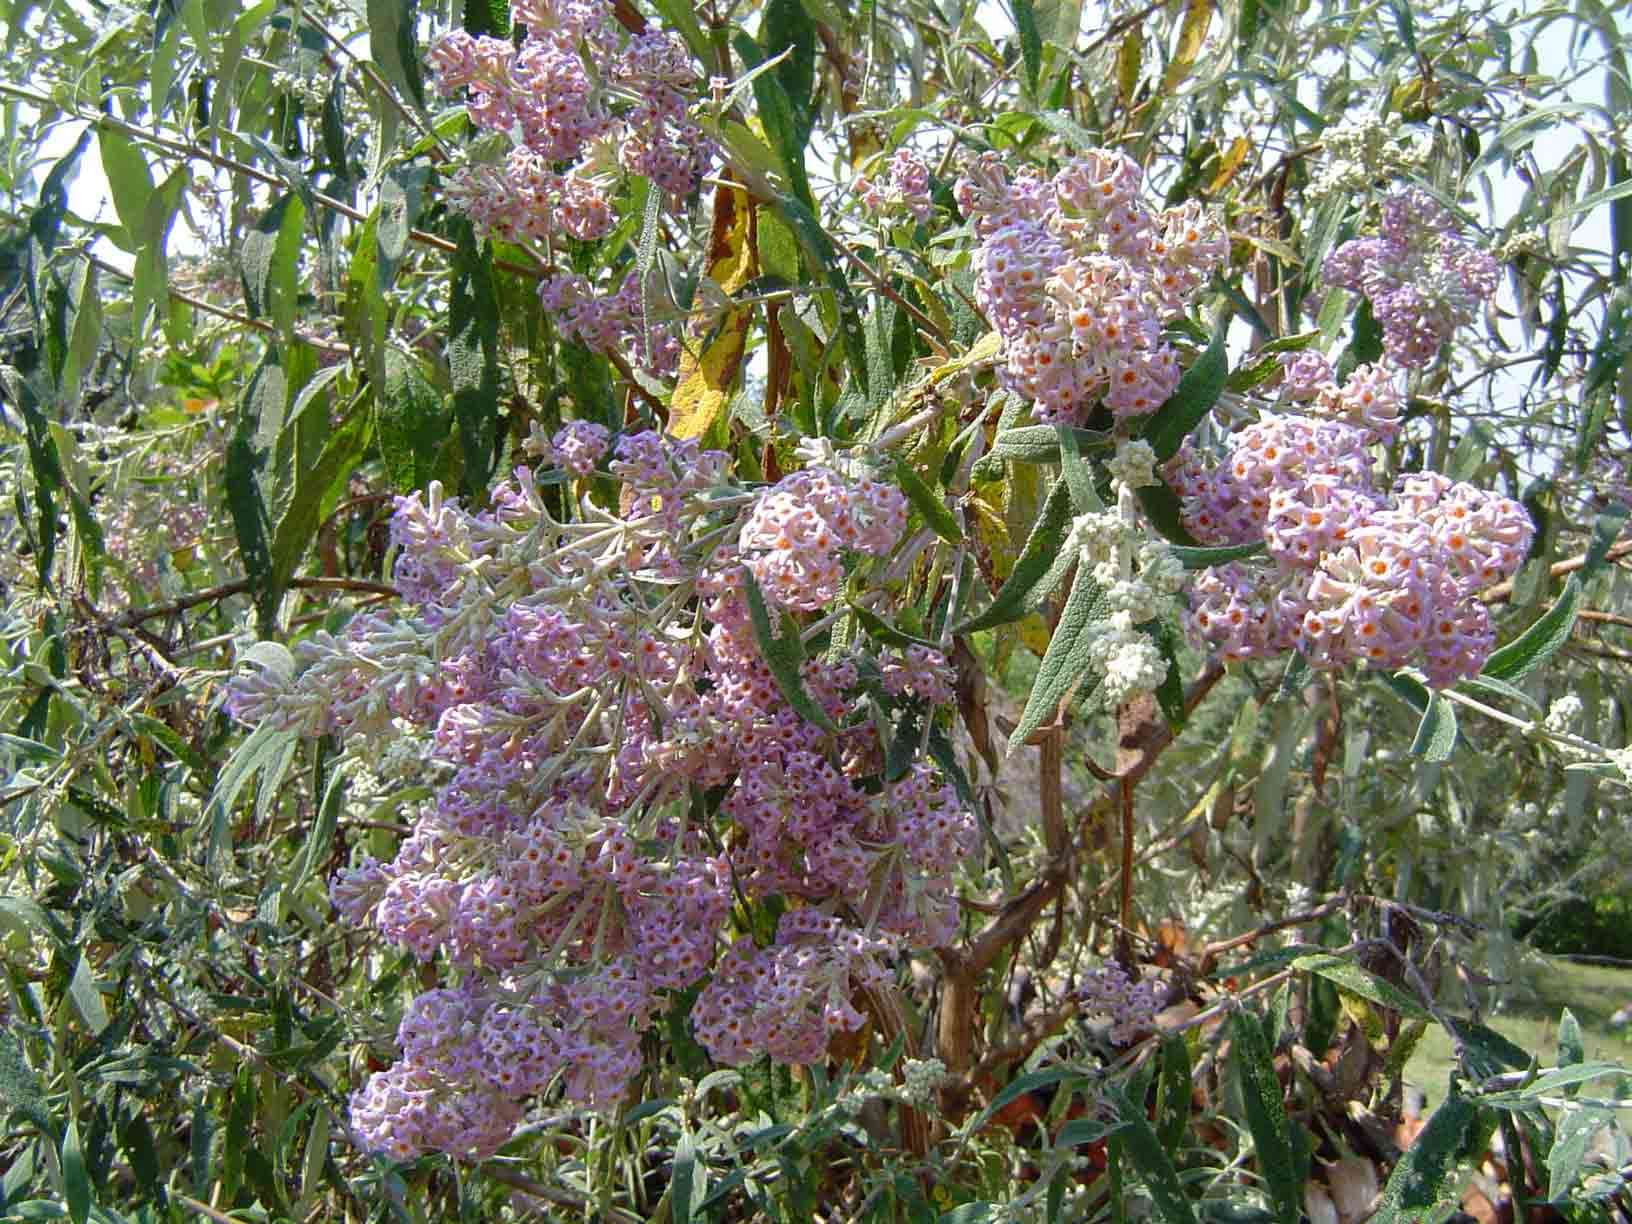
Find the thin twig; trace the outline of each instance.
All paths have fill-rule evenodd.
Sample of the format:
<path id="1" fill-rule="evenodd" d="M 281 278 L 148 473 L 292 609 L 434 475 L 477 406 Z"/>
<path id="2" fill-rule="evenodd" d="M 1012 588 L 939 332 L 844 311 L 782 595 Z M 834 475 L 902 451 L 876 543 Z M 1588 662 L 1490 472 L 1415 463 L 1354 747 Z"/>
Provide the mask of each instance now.
<path id="1" fill-rule="evenodd" d="M 150 606 L 129 612 L 109 622 L 114 628 L 129 628 L 149 620 L 177 614 L 198 605 L 217 601 L 252 590 L 256 584 L 253 580 L 246 578 L 191 593 L 164 604 Z M 288 585 L 293 589 L 344 591 L 399 597 L 402 593 L 396 588 L 382 583 L 334 577 L 296 577 Z"/>

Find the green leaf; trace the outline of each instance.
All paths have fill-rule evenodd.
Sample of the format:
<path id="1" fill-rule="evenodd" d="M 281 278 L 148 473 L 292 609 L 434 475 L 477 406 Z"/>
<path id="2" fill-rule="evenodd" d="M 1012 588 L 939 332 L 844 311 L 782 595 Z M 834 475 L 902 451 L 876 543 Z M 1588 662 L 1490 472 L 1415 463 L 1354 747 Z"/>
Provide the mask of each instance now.
<path id="1" fill-rule="evenodd" d="M 1020 719 L 1010 739 L 1011 751 L 1028 740 L 1034 731 L 1069 702 L 1088 678 L 1091 671 L 1090 650 L 1096 624 L 1110 616 L 1110 609 L 1100 588 L 1080 568 L 1063 608 L 1060 621 L 1049 642 Z M 1089 684 L 1090 689 L 1099 683 L 1096 676 Z"/>
<path id="2" fill-rule="evenodd" d="M 100 1036 L 111 1022 L 87 958 L 82 953 L 68 985 L 68 995 L 81 1019 L 93 1036 Z"/>
<path id="3" fill-rule="evenodd" d="M 1136 490 L 1143 514 L 1157 532 L 1169 542 L 1188 548 L 1202 548 L 1183 525 L 1182 506 L 1177 496 L 1165 482 L 1159 482 L 1155 485 L 1143 486 Z"/>
<path id="4" fill-rule="evenodd" d="M 1016 1076 L 995 1095 L 966 1133 L 977 1135 L 989 1120 L 1010 1103 L 1031 1092 L 1067 1081 L 1080 1081 L 1086 1078 L 1081 1071 L 1068 1067 L 1056 1066 Z"/>
<path id="5" fill-rule="evenodd" d="M 1063 1150 L 1097 1142 L 1126 1128 L 1124 1122 L 1109 1122 L 1094 1118 L 1080 1118 L 1063 1123 L 1055 1137 L 1053 1145 L 1056 1150 Z"/>
<path id="6" fill-rule="evenodd" d="M 1303 1173 L 1295 1154 L 1289 1120 L 1284 1107 L 1282 1089 L 1273 1065 L 1272 1053 L 1258 1017 L 1247 1011 L 1238 1009 L 1231 1018 L 1231 1058 L 1241 1083 L 1244 1103 L 1259 1168 L 1281 1224 L 1298 1224 L 1301 1215 Z"/>
<path id="7" fill-rule="evenodd" d="M 1432 1017 L 1422 1004 L 1396 987 L 1350 961 L 1331 954 L 1319 954 L 1300 957 L 1291 963 L 1294 969 L 1315 974 L 1332 982 L 1342 989 L 1406 1016 L 1417 1019 L 1427 1019 Z"/>
<path id="8" fill-rule="evenodd" d="M 276 606 L 271 583 L 270 521 L 262 484 L 272 446 L 282 426 L 287 383 L 275 349 L 269 349 L 251 378 L 238 405 L 235 426 L 226 451 L 225 480 L 227 501 L 246 575 L 256 589 L 262 636 L 271 637 Z"/>
<path id="9" fill-rule="evenodd" d="M 812 268 L 821 270 L 836 299 L 839 317 L 840 337 L 852 375 L 863 390 L 868 389 L 870 374 L 865 333 L 861 323 L 859 305 L 844 273 L 845 263 L 834 241 L 820 225 L 813 210 L 797 197 L 783 194 L 777 196 L 773 202 L 776 211 L 793 231 Z"/>
<path id="10" fill-rule="evenodd" d="M 782 65 L 776 71 L 756 74 L 751 81 L 759 117 L 781 164 L 783 172 L 795 198 L 815 216 L 816 206 L 805 167 L 804 153 L 810 130 L 805 116 L 799 113 L 783 85 L 779 75 Z M 744 32 L 739 29 L 732 43 L 746 69 L 753 70 L 772 57 L 775 53 L 766 53 Z"/>
<path id="11" fill-rule="evenodd" d="M 421 56 L 417 48 L 415 34 L 418 21 L 417 0 L 367 0 L 366 9 L 371 55 L 386 81 L 423 112 L 425 103 L 420 67 Z"/>
<path id="12" fill-rule="evenodd" d="M 783 57 L 774 71 L 796 126 L 795 133 L 801 149 L 808 140 L 816 116 L 812 98 L 815 80 L 817 31 L 815 24 L 801 0 L 768 0 L 761 12 L 759 36 L 760 45 L 767 60 Z"/>
<path id="13" fill-rule="evenodd" d="M 298 306 L 298 261 L 304 235 L 305 207 L 296 193 L 281 196 L 256 222 L 244 238 L 240 253 L 240 269 L 247 308 L 252 319 L 269 315 L 286 336 L 291 331 Z"/>
<path id="14" fill-rule="evenodd" d="M 1517 638 L 1489 655 L 1482 674 L 1502 680 L 1512 681 L 1528 675 L 1560 649 L 1570 639 L 1582 598 L 1581 583 L 1578 574 L 1571 574 L 1556 602 Z"/>
<path id="15" fill-rule="evenodd" d="M 897 458 L 896 469 L 897 481 L 909 502 L 934 532 L 949 543 L 956 545 L 962 542 L 962 532 L 955 517 L 939 495 L 921 478 L 905 458 Z"/>
<path id="16" fill-rule="evenodd" d="M 410 245 L 410 232 L 418 219 L 425 185 L 430 173 L 428 168 L 396 166 L 387 172 L 381 180 L 375 238 L 377 246 L 379 288 L 383 290 L 391 287 L 395 280 L 397 270 Z"/>
<path id="17" fill-rule="evenodd" d="M 1183 374 L 1172 396 L 1152 414 L 1141 435 L 1155 450 L 1158 461 L 1165 461 L 1177 453 L 1184 439 L 1210 412 L 1224 388 L 1228 373 L 1225 339 L 1230 316 L 1224 311 L 1215 325 L 1210 345 Z"/>
<path id="18" fill-rule="evenodd" d="M 1012 0 L 1015 23 L 1020 43 L 1028 88 L 1032 93 L 1036 91 L 1041 58 L 1042 40 L 1038 29 L 1032 0 Z"/>
<path id="19" fill-rule="evenodd" d="M 1020 620 L 1036 608 L 1063 580 L 1072 560 L 1066 549 L 1072 522 L 1072 504 L 1067 483 L 1062 477 L 1053 485 L 1019 558 L 991 604 L 985 611 L 955 627 L 954 633 L 964 635 Z"/>
<path id="20" fill-rule="evenodd" d="M 1196 1224 L 1194 1210 L 1184 1195 L 1183 1188 L 1172 1160 L 1147 1118 L 1142 1101 L 1137 1103 L 1115 1090 L 1107 1090 L 1106 1097 L 1116 1109 L 1124 1126 L 1117 1137 L 1140 1173 L 1152 1200 L 1156 1218 L 1168 1224 Z"/>
<path id="21" fill-rule="evenodd" d="M 91 1210 L 92 1196 L 90 1179 L 76 1119 L 70 1116 L 62 1141 L 60 1156 L 65 1199 L 69 1217 L 76 1224 L 86 1224 Z"/>
<path id="22" fill-rule="evenodd" d="M 478 246 L 470 223 L 463 221 L 458 224 L 459 244 L 454 257 L 447 352 L 452 390 L 453 417 L 458 431 L 465 464 L 464 487 L 468 496 L 481 498 L 496 465 L 497 422 L 499 409 L 498 310 L 488 244 Z"/>
<path id="23" fill-rule="evenodd" d="M 1485 1094 L 1479 1098 L 1480 1103 L 1505 1107 L 1528 1107 L 1536 1103 L 1538 1098 L 1556 1093 L 1566 1088 L 1597 1078 L 1616 1077 L 1632 1079 L 1632 1071 L 1625 1064 L 1603 1061 L 1580 1063 L 1555 1069 L 1515 1089 Z"/>
<path id="24" fill-rule="evenodd" d="M 143 229 L 143 222 L 148 202 L 155 190 L 155 184 L 145 158 L 135 143 L 122 132 L 110 126 L 102 126 L 97 135 L 100 157 L 115 212 L 125 232 L 126 250 L 134 252 Z"/>
<path id="25" fill-rule="evenodd" d="M 1547 1155 L 1547 1165 L 1549 1172 L 1548 1200 L 1561 1205 L 1567 1202 L 1570 1192 L 1579 1180 L 1589 1142 L 1597 1131 L 1615 1122 L 1614 1112 L 1603 1109 L 1574 1107 L 1565 1110 L 1558 1120 L 1553 1143 Z"/>
<path id="26" fill-rule="evenodd" d="M 695 1141 L 689 1131 L 682 1133 L 675 1149 L 670 1197 L 670 1216 L 675 1224 L 690 1224 L 695 1207 L 707 1194 L 706 1168 L 701 1169 L 703 1176 L 698 1179 L 699 1165 Z"/>
<path id="27" fill-rule="evenodd" d="M 1213 547 L 1177 545 L 1172 546 L 1171 551 L 1184 567 L 1189 570 L 1208 568 L 1259 555 L 1265 551 L 1263 542 Z"/>
<path id="28" fill-rule="evenodd" d="M 917 646 L 940 650 L 939 643 L 904 632 L 862 605 L 852 603 L 849 610 L 874 639 L 902 648 Z"/>
<path id="29" fill-rule="evenodd" d="M 374 397 L 375 428 L 382 464 L 393 487 L 404 492 L 425 487 L 435 476 L 437 459 L 447 433 L 448 421 L 441 394 L 428 382 L 417 361 L 394 347 L 387 347 L 384 354 L 386 376 L 384 394 Z"/>
<path id="30" fill-rule="evenodd" d="M 1115 446 L 1115 435 L 1074 427 L 1043 424 L 1001 429 L 994 438 L 991 449 L 981 460 L 1007 460 L 1029 463 L 1055 463 L 1060 461 L 1062 435 L 1068 434 L 1073 437 L 1081 451 L 1109 449 Z"/>
<path id="31" fill-rule="evenodd" d="M 1086 153 L 1100 148 L 1104 142 L 1095 138 L 1093 134 L 1067 115 L 1054 111 L 1041 111 L 1033 116 L 1042 126 L 1061 139 L 1078 153 Z"/>
<path id="32" fill-rule="evenodd" d="M 1192 1067 L 1189 1048 L 1182 1034 L 1168 1033 L 1162 1037 L 1157 1083 L 1157 1095 L 1155 1111 L 1155 1125 L 1161 1145 L 1165 1151 L 1176 1151 L 1187 1129 L 1192 1099 Z"/>
<path id="33" fill-rule="evenodd" d="M 1560 1067 L 1580 1064 L 1585 1061 L 1584 1041 L 1581 1026 L 1567 1006 L 1563 1011 L 1559 1023 L 1557 1038 L 1557 1063 Z"/>
<path id="34" fill-rule="evenodd" d="M 1450 1092 L 1444 1101 L 1433 1113 L 1422 1131 L 1397 1164 L 1383 1192 L 1379 1209 L 1372 1218 L 1374 1224 L 1404 1224 L 1408 1221 L 1417 1221 L 1440 1203 L 1453 1160 L 1478 1112 L 1475 1102 L 1458 1092 L 1453 1080 Z"/>
<path id="35" fill-rule="evenodd" d="M 1102 511 L 1105 507 L 1096 488 L 1095 473 L 1086 460 L 1079 445 L 1076 433 L 1059 426 L 1057 430 L 1062 476 L 1069 489 L 1073 506 L 1079 515 Z"/>
<path id="36" fill-rule="evenodd" d="M 287 887 L 291 894 L 298 892 L 328 858 L 344 800 L 346 787 L 344 771 L 335 768 L 331 773 L 316 820 L 308 832 L 300 851 L 295 860 Z"/>
<path id="37" fill-rule="evenodd" d="M 1457 741 L 1458 725 L 1454 707 L 1438 692 L 1433 691 L 1422 716 L 1409 752 L 1430 762 L 1442 762 L 1450 757 Z"/>
<path id="38" fill-rule="evenodd" d="M 802 666 L 805 656 L 798 626 L 784 612 L 782 636 L 778 637 L 772 630 L 769 608 L 751 571 L 744 567 L 742 572 L 745 593 L 756 640 L 764 660 L 784 698 L 800 717 L 831 733 L 837 731 L 828 716 L 804 691 L 802 679 Z"/>
<path id="39" fill-rule="evenodd" d="M 45 1135 L 53 1135 L 54 1128 L 41 1079 L 28 1062 L 19 1037 L 9 1027 L 0 1029 L 0 1122 L 14 1115 L 24 1117 Z"/>

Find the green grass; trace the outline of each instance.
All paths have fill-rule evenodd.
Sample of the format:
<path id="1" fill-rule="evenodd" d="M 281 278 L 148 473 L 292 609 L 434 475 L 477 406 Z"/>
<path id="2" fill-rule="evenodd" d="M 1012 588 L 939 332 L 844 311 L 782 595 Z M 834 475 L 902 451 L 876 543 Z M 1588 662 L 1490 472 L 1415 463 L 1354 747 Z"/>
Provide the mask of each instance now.
<path id="1" fill-rule="evenodd" d="M 1587 1059 L 1632 1063 L 1632 1025 L 1615 1031 L 1608 1026 L 1612 1013 L 1632 1001 L 1632 970 L 1580 964 L 1524 950 L 1516 959 L 1505 1009 L 1485 1015 L 1485 1022 L 1525 1050 L 1533 1052 L 1544 1067 L 1556 1061 L 1558 1021 L 1567 1006 L 1581 1026 Z M 1407 1064 L 1406 1082 L 1425 1090 L 1428 1109 L 1442 1100 L 1453 1059 L 1448 1034 L 1432 1025 Z"/>

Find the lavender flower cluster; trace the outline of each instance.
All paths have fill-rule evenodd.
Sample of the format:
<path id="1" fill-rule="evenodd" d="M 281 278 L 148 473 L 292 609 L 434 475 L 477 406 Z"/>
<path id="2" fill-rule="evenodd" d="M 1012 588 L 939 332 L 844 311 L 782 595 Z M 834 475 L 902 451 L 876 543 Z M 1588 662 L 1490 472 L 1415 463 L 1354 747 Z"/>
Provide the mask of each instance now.
<path id="1" fill-rule="evenodd" d="M 1078 985 L 1078 1009 L 1084 1016 L 1098 1016 L 1110 1019 L 1110 1040 L 1117 1045 L 1127 1045 L 1152 1028 L 1157 1014 L 1161 1007 L 1163 994 L 1159 985 L 1149 978 L 1136 983 L 1118 963 L 1108 961 L 1102 968 L 1086 975 Z"/>
<path id="2" fill-rule="evenodd" d="M 511 240 L 600 239 L 612 229 L 615 219 L 612 201 L 622 171 L 647 178 L 671 208 L 680 207 L 696 189 L 713 156 L 711 143 L 687 114 L 698 83 L 685 43 L 671 33 L 652 29 L 623 40 L 609 0 L 513 0 L 513 18 L 528 31 L 518 47 L 507 40 L 453 31 L 440 38 L 427 56 L 436 84 L 443 92 L 468 91 L 470 120 L 478 127 L 518 141 L 501 164 L 469 162 L 450 175 L 445 193 L 450 205 L 473 221 L 479 232 Z M 678 365 L 679 344 L 670 327 L 647 321 L 637 277 L 628 276 L 617 290 L 598 296 L 583 276 L 565 275 L 546 280 L 540 288 L 547 311 L 560 317 L 563 334 L 598 352 L 619 354 L 654 377 L 670 377 Z"/>
<path id="3" fill-rule="evenodd" d="M 823 1058 L 831 1036 L 861 1025 L 866 991 L 885 983 L 903 946 L 949 942 L 958 925 L 951 873 L 976 844 L 976 823 L 945 778 L 921 763 L 890 781 L 873 722 L 845 725 L 866 683 L 883 700 L 943 701 L 951 695 L 951 671 L 939 652 L 920 647 L 909 657 L 834 653 L 805 661 L 802 688 L 838 729 L 827 732 L 797 714 L 759 652 L 745 589 L 750 573 L 774 617 L 819 611 L 835 599 L 845 570 L 891 551 L 906 526 L 906 501 L 889 485 L 810 468 L 756 491 L 729 482 L 726 456 L 647 432 L 619 437 L 581 422 L 529 447 L 575 476 L 599 469 L 622 487 L 616 514 L 584 499 L 568 522 L 556 517 L 535 473 L 520 467 L 479 514 L 444 498 L 437 486 L 396 503 L 394 580 L 406 599 L 397 614 L 356 616 L 340 635 L 315 634 L 286 656 L 264 646 L 251 656 L 264 666 L 233 681 L 228 708 L 239 719 L 315 734 L 334 733 L 371 750 L 399 735 L 434 734 L 434 758 L 450 772 L 389 864 L 370 860 L 336 878 L 331 895 L 343 918 L 446 968 L 447 983 L 416 998 L 397 1032 L 402 1058 L 355 1093 L 351 1121 L 361 1143 L 400 1159 L 433 1149 L 471 1158 L 489 1155 L 510 1136 L 528 1101 L 558 1084 L 565 1097 L 595 1108 L 617 1102 L 641 1067 L 640 1041 L 676 992 L 705 983 L 691 1013 L 699 1040 L 723 1063 L 770 1055 L 801 1063 Z M 769 947 L 743 934 L 718 955 L 736 896 L 780 898 L 786 909 Z M 722 795 L 712 815 L 701 796 Z"/>
<path id="4" fill-rule="evenodd" d="M 548 239 L 558 232 L 588 241 L 605 235 L 614 223 L 609 194 L 615 183 L 614 166 L 648 178 L 677 202 L 692 194 L 710 156 L 708 141 L 686 113 L 697 80 L 687 50 L 677 36 L 658 30 L 635 35 L 620 45 L 620 31 L 608 0 L 513 0 L 512 15 L 528 32 L 518 47 L 508 40 L 453 31 L 438 39 L 427 55 L 436 85 L 442 92 L 469 91 L 468 114 L 478 128 L 519 138 L 503 166 L 464 166 L 449 185 L 450 199 L 482 229 L 510 239 Z"/>
<path id="5" fill-rule="evenodd" d="M 1329 256 L 1323 271 L 1326 283 L 1362 293 L 1370 303 L 1375 318 L 1382 329 L 1384 351 L 1390 360 L 1401 367 L 1421 367 L 1430 362 L 1457 327 L 1470 323 L 1497 286 L 1498 266 L 1494 258 L 1461 242 L 1453 215 L 1424 191 L 1415 188 L 1387 197 L 1382 206 L 1380 235 L 1347 241 Z"/>
<path id="6" fill-rule="evenodd" d="M 1181 373 L 1176 349 L 1163 338 L 1163 323 L 1181 312 L 1229 255 L 1225 231 L 1195 203 L 1152 213 L 1139 198 L 1143 171 L 1122 153 L 1097 149 L 1067 163 L 1051 180 L 1028 168 L 1012 179 L 996 154 L 982 155 L 956 183 L 955 198 L 982 241 L 975 255 L 977 301 L 1004 341 L 999 376 L 1004 386 L 1034 403 L 1033 415 L 1042 422 L 1078 423 L 1101 401 L 1119 418 L 1152 413 L 1173 392 Z"/>
<path id="7" fill-rule="evenodd" d="M 928 222 L 933 212 L 930 190 L 930 171 L 926 162 L 910 149 L 902 148 L 892 156 L 885 175 L 859 178 L 855 185 L 861 203 L 868 212 L 884 214 L 897 210 L 903 211 L 919 222 Z"/>
<path id="8" fill-rule="evenodd" d="M 1362 366 L 1340 387 L 1323 356 L 1306 353 L 1288 362 L 1282 395 L 1310 415 L 1272 414 L 1232 435 L 1223 461 L 1211 464 L 1189 444 L 1167 466 L 1166 477 L 1181 498 L 1185 526 L 1198 541 L 1211 546 L 1263 542 L 1269 564 L 1236 562 L 1199 573 L 1189 592 L 1188 628 L 1227 659 L 1271 657 L 1295 648 L 1316 668 L 1339 668 L 1353 661 L 1388 670 L 1419 664 L 1433 687 L 1445 687 L 1480 671 L 1495 641 L 1478 589 L 1513 575 L 1528 551 L 1534 527 L 1521 504 L 1432 473 L 1402 475 L 1385 497 L 1375 487 L 1370 445 L 1395 431 L 1402 398 L 1385 371 Z"/>

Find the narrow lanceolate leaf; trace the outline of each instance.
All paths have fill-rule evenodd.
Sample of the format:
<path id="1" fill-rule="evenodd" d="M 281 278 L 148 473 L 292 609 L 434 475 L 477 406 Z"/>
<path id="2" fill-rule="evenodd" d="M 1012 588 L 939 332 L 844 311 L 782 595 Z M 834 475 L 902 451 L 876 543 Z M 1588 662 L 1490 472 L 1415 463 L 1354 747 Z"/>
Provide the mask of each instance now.
<path id="1" fill-rule="evenodd" d="M 1457 741 L 1458 726 L 1455 708 L 1436 690 L 1431 695 L 1427 706 L 1423 713 L 1410 750 L 1413 755 L 1420 756 L 1430 762 L 1439 762 L 1449 759 Z"/>
<path id="2" fill-rule="evenodd" d="M 1185 79 L 1199 56 L 1214 12 L 1214 0 L 1188 0 L 1173 58 L 1169 62 L 1163 83 L 1164 91 L 1171 91 Z"/>
<path id="3" fill-rule="evenodd" d="M 1055 716 L 1062 706 L 1070 701 L 1085 683 L 1092 687 L 1097 685 L 1098 678 L 1090 661 L 1090 648 L 1097 624 L 1109 617 L 1111 610 L 1100 588 L 1080 569 L 1065 603 L 1059 624 L 1049 642 L 1024 710 L 1010 741 L 1011 750 L 1026 742 L 1037 729 Z"/>
<path id="4" fill-rule="evenodd" d="M 1584 1040 L 1580 1024 L 1569 1009 L 1565 1007 L 1560 1018 L 1557 1037 L 1557 1065 L 1561 1067 L 1581 1064 L 1585 1062 Z M 1566 1089 L 1566 1095 L 1574 1095 L 1574 1087 Z"/>
<path id="5" fill-rule="evenodd" d="M 393 487 L 404 492 L 425 487 L 435 475 L 435 464 L 448 427 L 442 397 L 410 356 L 394 348 L 384 350 L 386 376 L 384 394 L 374 396 L 375 427 L 382 463 Z"/>
<path id="6" fill-rule="evenodd" d="M 1570 639 L 1582 598 L 1582 588 L 1578 575 L 1571 574 L 1557 601 L 1516 639 L 1491 654 L 1483 670 L 1484 674 L 1502 680 L 1513 681 L 1529 674 L 1559 650 Z"/>
<path id="7" fill-rule="evenodd" d="M 1212 547 L 1175 545 L 1170 550 L 1185 568 L 1190 570 L 1208 568 L 1259 555 L 1265 550 L 1262 541 L 1244 544 Z"/>
<path id="8" fill-rule="evenodd" d="M 64 1192 L 69 1218 L 76 1224 L 87 1224 L 92 1203 L 92 1193 L 86 1160 L 75 1117 L 70 1117 L 61 1145 L 61 1161 Z"/>
<path id="9" fill-rule="evenodd" d="M 1041 59 L 1042 43 L 1032 0 L 1013 0 L 1013 10 L 1015 23 L 1020 42 L 1028 89 L 1036 90 Z"/>
<path id="10" fill-rule="evenodd" d="M 1136 1103 L 1117 1093 L 1106 1093 L 1116 1108 L 1123 1126 L 1119 1138 L 1132 1162 L 1138 1169 L 1152 1200 L 1156 1218 L 1166 1224 L 1195 1224 L 1196 1217 L 1192 1206 L 1186 1198 L 1174 1164 L 1147 1118 L 1143 1103 Z"/>
<path id="11" fill-rule="evenodd" d="M 395 279 L 397 270 L 410 244 L 410 233 L 418 218 L 425 184 L 429 176 L 429 168 L 397 166 L 388 171 L 381 181 L 378 214 L 374 235 L 377 249 L 377 275 L 381 289 L 390 287 Z"/>
<path id="12" fill-rule="evenodd" d="M 924 481 L 903 457 L 896 462 L 896 474 L 899 485 L 913 507 L 936 534 L 949 543 L 956 545 L 962 542 L 962 533 L 956 518 L 948 508 L 939 494 Z"/>
<path id="13" fill-rule="evenodd" d="M 1292 961 L 1292 969 L 1316 974 L 1327 979 L 1344 990 L 1414 1019 L 1430 1019 L 1431 1015 L 1421 1003 L 1390 983 L 1351 962 L 1333 954 L 1311 954 Z"/>
<path id="14" fill-rule="evenodd" d="M 1072 524 L 1072 506 L 1068 487 L 1063 478 L 1056 481 L 1014 567 L 990 606 L 985 611 L 955 627 L 956 634 L 967 634 L 1020 620 L 1036 608 L 1063 579 L 1069 564 L 1066 547 Z"/>
<path id="15" fill-rule="evenodd" d="M 1231 1021 L 1231 1057 L 1240 1080 L 1249 1128 L 1253 1139 L 1260 1174 L 1268 1188 L 1277 1218 L 1284 1224 L 1297 1224 L 1301 1217 L 1302 1178 L 1290 1123 L 1284 1108 L 1282 1089 L 1273 1065 L 1271 1050 L 1258 1017 L 1246 1011 L 1237 1011 Z"/>
<path id="16" fill-rule="evenodd" d="M 1157 1085 L 1156 1128 L 1163 1150 L 1176 1151 L 1187 1129 L 1192 1099 L 1192 1065 L 1188 1046 L 1182 1034 L 1168 1033 L 1162 1040 Z"/>
<path id="17" fill-rule="evenodd" d="M 1141 436 L 1155 449 L 1158 461 L 1170 458 L 1180 449 L 1184 439 L 1210 412 L 1224 388 L 1228 374 L 1225 338 L 1229 317 L 1226 313 L 1219 319 L 1208 347 L 1183 374 L 1173 394 L 1152 415 Z"/>
<path id="18" fill-rule="evenodd" d="M 770 610 L 751 571 L 743 567 L 743 582 L 756 641 L 766 664 L 784 698 L 800 717 L 828 731 L 836 730 L 828 716 L 810 697 L 803 688 L 802 667 L 805 655 L 797 624 L 784 614 L 781 636 L 774 633 Z"/>
<path id="19" fill-rule="evenodd" d="M 496 462 L 498 402 L 498 307 L 492 278 L 491 253 L 485 244 L 478 244 L 469 222 L 459 223 L 459 247 L 453 258 L 453 282 L 449 313 L 448 363 L 452 389 L 452 406 L 465 463 L 464 487 L 468 495 L 479 496 L 484 492 Z"/>
<path id="20" fill-rule="evenodd" d="M 791 195 L 779 195 L 774 202 L 777 213 L 795 233 L 811 269 L 820 269 L 835 297 L 838 309 L 841 339 L 851 374 L 863 391 L 870 387 L 866 341 L 858 303 L 846 276 L 843 258 L 830 235 L 820 225 L 813 210 L 802 200 Z"/>
<path id="21" fill-rule="evenodd" d="M 1030 463 L 1054 463 L 1060 460 L 1062 434 L 1069 433 L 1076 441 L 1081 451 L 1108 449 L 1116 445 L 1113 434 L 1070 427 L 1044 424 L 1005 429 L 998 432 L 986 457 L 994 460 L 999 459 Z"/>
<path id="22" fill-rule="evenodd" d="M 692 1219 L 694 1192 L 698 1189 L 697 1174 L 699 1167 L 695 1142 L 690 1133 L 683 1133 L 676 1147 L 672 1170 L 672 1178 L 670 1190 L 670 1215 L 675 1224 L 689 1224 Z M 701 1188 L 706 1192 L 706 1184 Z"/>
<path id="23" fill-rule="evenodd" d="M 1567 1200 L 1570 1191 L 1579 1180 L 1589 1142 L 1598 1130 L 1614 1122 L 1614 1114 L 1608 1110 L 1593 1108 L 1570 1107 L 1558 1120 L 1553 1144 L 1546 1159 L 1549 1174 L 1548 1199 L 1561 1204 Z"/>
<path id="24" fill-rule="evenodd" d="M 80 1018 L 93 1036 L 99 1036 L 111 1021 L 98 988 L 88 959 L 82 954 L 79 959 L 69 984 L 69 995 Z"/>
<path id="25" fill-rule="evenodd" d="M 287 384 L 275 351 L 271 350 L 255 372 L 240 402 L 235 430 L 227 446 L 225 470 L 227 501 L 246 574 L 257 591 L 262 635 L 270 637 L 276 600 L 272 592 L 271 528 L 262 482 L 272 442 L 281 426 Z"/>
<path id="26" fill-rule="evenodd" d="M 291 193 L 282 197 L 259 218 L 244 238 L 240 252 L 240 267 L 246 304 L 252 319 L 270 315 L 282 331 L 287 332 L 292 327 L 298 303 L 298 257 L 304 233 L 305 208 L 298 195 Z"/>
<path id="27" fill-rule="evenodd" d="M 126 250 L 134 251 L 140 235 L 146 207 L 155 189 L 153 177 L 144 157 L 133 141 L 122 132 L 105 126 L 98 134 L 99 153 L 115 212 L 125 233 Z"/>
<path id="28" fill-rule="evenodd" d="M 1455 1090 L 1453 1085 L 1451 1093 L 1433 1113 L 1426 1126 L 1397 1164 L 1383 1193 L 1380 1207 L 1372 1218 L 1373 1224 L 1405 1224 L 1423 1219 L 1448 1192 L 1446 1182 L 1453 1160 L 1478 1112 L 1473 1101 Z"/>

